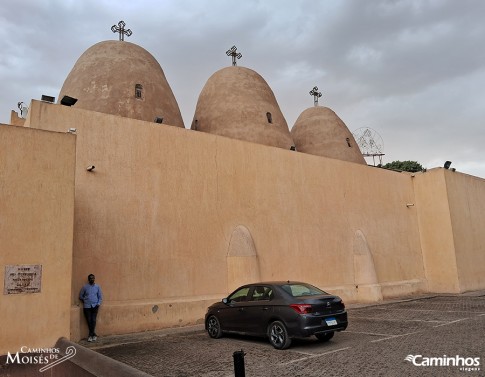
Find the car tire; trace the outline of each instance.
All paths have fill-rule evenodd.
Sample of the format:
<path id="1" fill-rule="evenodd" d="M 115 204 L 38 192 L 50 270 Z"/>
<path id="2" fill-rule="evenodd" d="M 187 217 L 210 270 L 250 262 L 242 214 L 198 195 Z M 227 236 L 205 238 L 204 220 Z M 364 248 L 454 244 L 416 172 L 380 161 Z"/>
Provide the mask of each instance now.
<path id="1" fill-rule="evenodd" d="M 279 321 L 274 321 L 269 325 L 268 330 L 268 334 L 269 340 L 273 347 L 280 350 L 287 349 L 291 344 L 291 339 L 288 334 L 286 327 L 283 322 Z"/>
<path id="2" fill-rule="evenodd" d="M 216 339 L 221 337 L 222 335 L 222 331 L 220 323 L 217 317 L 213 315 L 211 315 L 207 320 L 207 331 L 210 337 Z"/>
<path id="3" fill-rule="evenodd" d="M 329 332 L 325 333 L 315 334 L 315 335 L 319 341 L 325 342 L 328 341 L 333 338 L 334 334 L 334 332 Z"/>

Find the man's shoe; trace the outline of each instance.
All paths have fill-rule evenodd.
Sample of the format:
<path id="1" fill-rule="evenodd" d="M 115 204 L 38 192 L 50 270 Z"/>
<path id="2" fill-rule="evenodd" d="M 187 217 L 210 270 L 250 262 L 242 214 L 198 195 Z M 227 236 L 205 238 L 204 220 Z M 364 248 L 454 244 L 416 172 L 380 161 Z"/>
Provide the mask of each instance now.
<path id="1" fill-rule="evenodd" d="M 91 336 L 89 336 L 87 340 L 89 342 L 93 342 L 93 337 Z"/>
<path id="2" fill-rule="evenodd" d="M 94 342 L 97 340 L 97 336 L 93 336 L 92 339 L 93 343 Z"/>

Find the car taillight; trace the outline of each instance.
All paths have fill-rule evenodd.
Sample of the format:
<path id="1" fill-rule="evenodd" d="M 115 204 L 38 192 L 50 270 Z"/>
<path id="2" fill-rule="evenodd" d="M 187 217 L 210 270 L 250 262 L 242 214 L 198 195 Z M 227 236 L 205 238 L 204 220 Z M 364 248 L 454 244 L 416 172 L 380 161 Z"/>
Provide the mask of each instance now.
<path id="1" fill-rule="evenodd" d="M 308 314 L 312 312 L 312 305 L 308 304 L 291 304 L 290 307 L 295 310 L 298 314 Z"/>

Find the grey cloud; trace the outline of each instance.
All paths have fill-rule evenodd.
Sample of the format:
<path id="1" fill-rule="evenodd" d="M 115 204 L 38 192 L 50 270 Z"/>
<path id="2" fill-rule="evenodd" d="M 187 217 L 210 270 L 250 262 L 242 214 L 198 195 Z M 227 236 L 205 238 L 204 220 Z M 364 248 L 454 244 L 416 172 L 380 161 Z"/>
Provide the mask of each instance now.
<path id="1" fill-rule="evenodd" d="M 445 158 L 455 159 L 457 167 L 461 159 L 465 167 L 485 176 L 481 147 L 484 142 L 483 122 L 485 110 L 482 104 L 485 88 L 485 51 L 480 47 L 485 37 L 485 27 L 481 18 L 485 11 L 485 2 L 477 0 L 402 0 L 338 0 L 331 1 L 251 0 L 111 1 L 103 0 L 63 1 L 5 0 L 0 3 L 0 51 L 0 78 L 4 91 L 0 92 L 0 122 L 8 122 L 10 109 L 16 109 L 17 101 L 28 101 L 43 94 L 57 95 L 64 80 L 77 59 L 88 48 L 99 41 L 116 38 L 109 28 L 123 18 L 134 33 L 128 40 L 145 48 L 159 61 L 179 103 L 186 126 L 190 125 L 199 93 L 210 75 L 231 62 L 224 52 L 235 44 L 244 57 L 237 63 L 259 72 L 272 88 L 290 127 L 302 111 L 314 103 L 308 91 L 316 84 L 324 94 L 320 103 L 334 109 L 352 130 L 365 126 L 373 127 L 382 135 L 386 148 L 385 161 L 414 159 L 426 164 L 434 164 Z"/>

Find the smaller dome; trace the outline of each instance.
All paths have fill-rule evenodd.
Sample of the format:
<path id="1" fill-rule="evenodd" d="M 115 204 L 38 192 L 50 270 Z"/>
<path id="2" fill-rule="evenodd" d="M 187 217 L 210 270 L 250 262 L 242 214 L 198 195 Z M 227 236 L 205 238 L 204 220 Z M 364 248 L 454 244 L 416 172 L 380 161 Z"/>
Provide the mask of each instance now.
<path id="1" fill-rule="evenodd" d="M 227 137 L 285 149 L 289 149 L 293 144 L 287 123 L 280 109 L 273 92 L 264 79 L 256 72 L 247 68 L 236 66 L 231 66 L 219 70 L 210 77 L 202 90 L 197 103 L 194 119 L 191 128 L 198 131 L 205 132 Z"/>
<path id="2" fill-rule="evenodd" d="M 296 121 L 291 132 L 297 151 L 314 155 L 347 161 L 362 164 L 367 164 L 352 134 L 342 120 L 330 108 L 317 106 L 306 109 L 303 111 Z"/>

